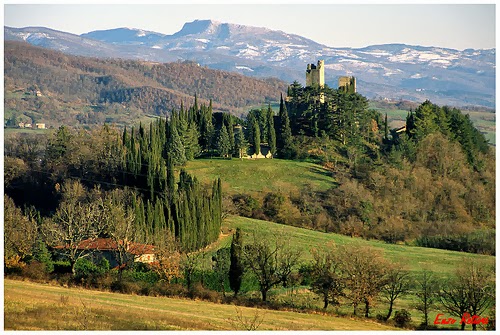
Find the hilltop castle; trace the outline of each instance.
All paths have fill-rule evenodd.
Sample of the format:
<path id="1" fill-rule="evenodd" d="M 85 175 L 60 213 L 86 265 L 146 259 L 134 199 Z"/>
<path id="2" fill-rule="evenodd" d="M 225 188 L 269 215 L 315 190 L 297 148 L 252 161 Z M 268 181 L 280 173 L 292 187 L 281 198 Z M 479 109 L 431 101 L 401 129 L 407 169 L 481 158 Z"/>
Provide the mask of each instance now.
<path id="1" fill-rule="evenodd" d="M 355 77 L 343 76 L 341 77 L 339 77 L 338 84 L 339 89 L 341 88 L 348 92 L 356 93 L 356 81 Z"/>
<path id="2" fill-rule="evenodd" d="M 324 60 L 318 60 L 317 65 L 313 64 L 308 64 L 306 71 L 306 87 L 316 86 L 323 87 L 325 83 L 324 68 Z M 347 76 L 341 76 L 338 81 L 338 88 L 343 90 L 347 92 L 356 93 L 356 78 Z M 321 103 L 324 103 L 324 95 L 322 92 L 319 98 Z"/>
<path id="3" fill-rule="evenodd" d="M 321 87 L 323 87 L 325 83 L 324 74 L 324 60 L 318 60 L 317 65 L 317 66 L 313 64 L 309 64 L 307 65 L 306 76 L 306 87 L 317 85 Z"/>

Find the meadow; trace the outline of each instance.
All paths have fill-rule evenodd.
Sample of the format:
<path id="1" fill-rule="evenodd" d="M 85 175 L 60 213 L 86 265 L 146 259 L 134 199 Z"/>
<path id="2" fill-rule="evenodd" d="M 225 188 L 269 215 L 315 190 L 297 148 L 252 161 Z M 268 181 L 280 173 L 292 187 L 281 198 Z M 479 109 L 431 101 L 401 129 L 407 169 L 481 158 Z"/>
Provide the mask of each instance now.
<path id="1" fill-rule="evenodd" d="M 7 279 L 4 283 L 4 330 L 250 330 L 252 326 L 262 330 L 389 330 L 396 328 L 369 320 L 318 314 L 310 314 L 243 307 L 183 299 L 129 295 L 72 288 L 67 288 Z"/>
<path id="2" fill-rule="evenodd" d="M 197 177 L 203 183 L 210 183 L 216 178 L 221 177 L 224 192 L 231 195 L 241 193 L 262 193 L 282 191 L 286 193 L 299 191 L 308 185 L 313 189 L 317 191 L 325 191 L 335 185 L 331 172 L 316 164 L 308 162 L 273 159 L 263 159 L 255 160 L 245 159 L 241 160 L 235 159 L 228 160 L 219 158 L 211 159 L 199 159 L 187 162 L 186 170 Z"/>

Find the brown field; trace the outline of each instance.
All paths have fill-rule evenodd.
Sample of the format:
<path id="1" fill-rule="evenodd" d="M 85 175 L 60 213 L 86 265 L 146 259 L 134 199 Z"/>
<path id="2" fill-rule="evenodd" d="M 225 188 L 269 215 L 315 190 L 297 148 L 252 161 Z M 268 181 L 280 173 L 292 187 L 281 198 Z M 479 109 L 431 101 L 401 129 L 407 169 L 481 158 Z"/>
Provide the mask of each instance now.
<path id="1" fill-rule="evenodd" d="M 5 279 L 4 284 L 4 330 L 247 330 L 253 325 L 258 326 L 258 330 L 390 330 L 395 328 L 368 320 L 317 314 L 311 314 L 251 308 L 174 298 L 138 296 L 63 287 Z"/>

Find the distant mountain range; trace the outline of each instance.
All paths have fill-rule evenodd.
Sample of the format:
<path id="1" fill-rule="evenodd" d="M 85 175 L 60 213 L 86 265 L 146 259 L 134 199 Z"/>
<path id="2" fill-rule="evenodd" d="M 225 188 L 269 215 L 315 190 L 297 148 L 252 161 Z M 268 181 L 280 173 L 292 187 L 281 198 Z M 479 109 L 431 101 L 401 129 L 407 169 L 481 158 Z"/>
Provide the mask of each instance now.
<path id="1" fill-rule="evenodd" d="M 75 55 L 120 58 L 161 62 L 169 62 L 179 60 L 190 60 L 211 68 L 237 72 L 256 77 L 276 77 L 287 82 L 298 81 L 304 84 L 306 65 L 321 59 L 325 60 L 325 75 L 327 84 L 336 88 L 338 76 L 351 75 L 357 77 L 358 91 L 369 98 L 383 97 L 421 102 L 428 98 L 435 103 L 459 106 L 470 105 L 495 107 L 495 49 L 481 50 L 468 49 L 463 51 L 436 47 L 428 47 L 399 44 L 376 45 L 363 48 L 337 48 L 326 46 L 300 36 L 270 29 L 218 22 L 210 20 L 197 20 L 185 24 L 179 32 L 169 35 L 137 29 L 123 28 L 95 31 L 80 35 L 76 35 L 39 27 L 19 28 L 4 27 L 5 39 L 21 41 Z"/>

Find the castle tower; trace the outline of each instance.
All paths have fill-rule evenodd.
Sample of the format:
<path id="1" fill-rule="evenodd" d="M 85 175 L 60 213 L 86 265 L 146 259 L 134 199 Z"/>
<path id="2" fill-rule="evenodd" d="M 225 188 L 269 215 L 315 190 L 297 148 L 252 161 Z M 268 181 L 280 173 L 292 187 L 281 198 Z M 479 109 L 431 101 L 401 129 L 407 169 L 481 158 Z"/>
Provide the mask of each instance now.
<path id="1" fill-rule="evenodd" d="M 339 77 L 338 84 L 339 89 L 341 88 L 348 92 L 356 93 L 356 78 L 352 76 L 353 77 L 345 76 L 341 76 L 343 77 Z"/>
<path id="2" fill-rule="evenodd" d="M 324 87 L 325 82 L 324 75 L 324 60 L 318 60 L 317 65 L 312 64 L 308 64 L 307 66 L 306 73 L 306 87 L 315 86 Z M 324 103 L 324 95 L 322 92 L 319 98 L 319 99 L 321 103 Z"/>
<path id="3" fill-rule="evenodd" d="M 312 64 L 308 64 L 307 66 L 306 73 L 306 87 L 317 85 L 321 87 L 323 87 L 325 83 L 324 74 L 324 60 L 318 60 L 317 65 Z"/>

